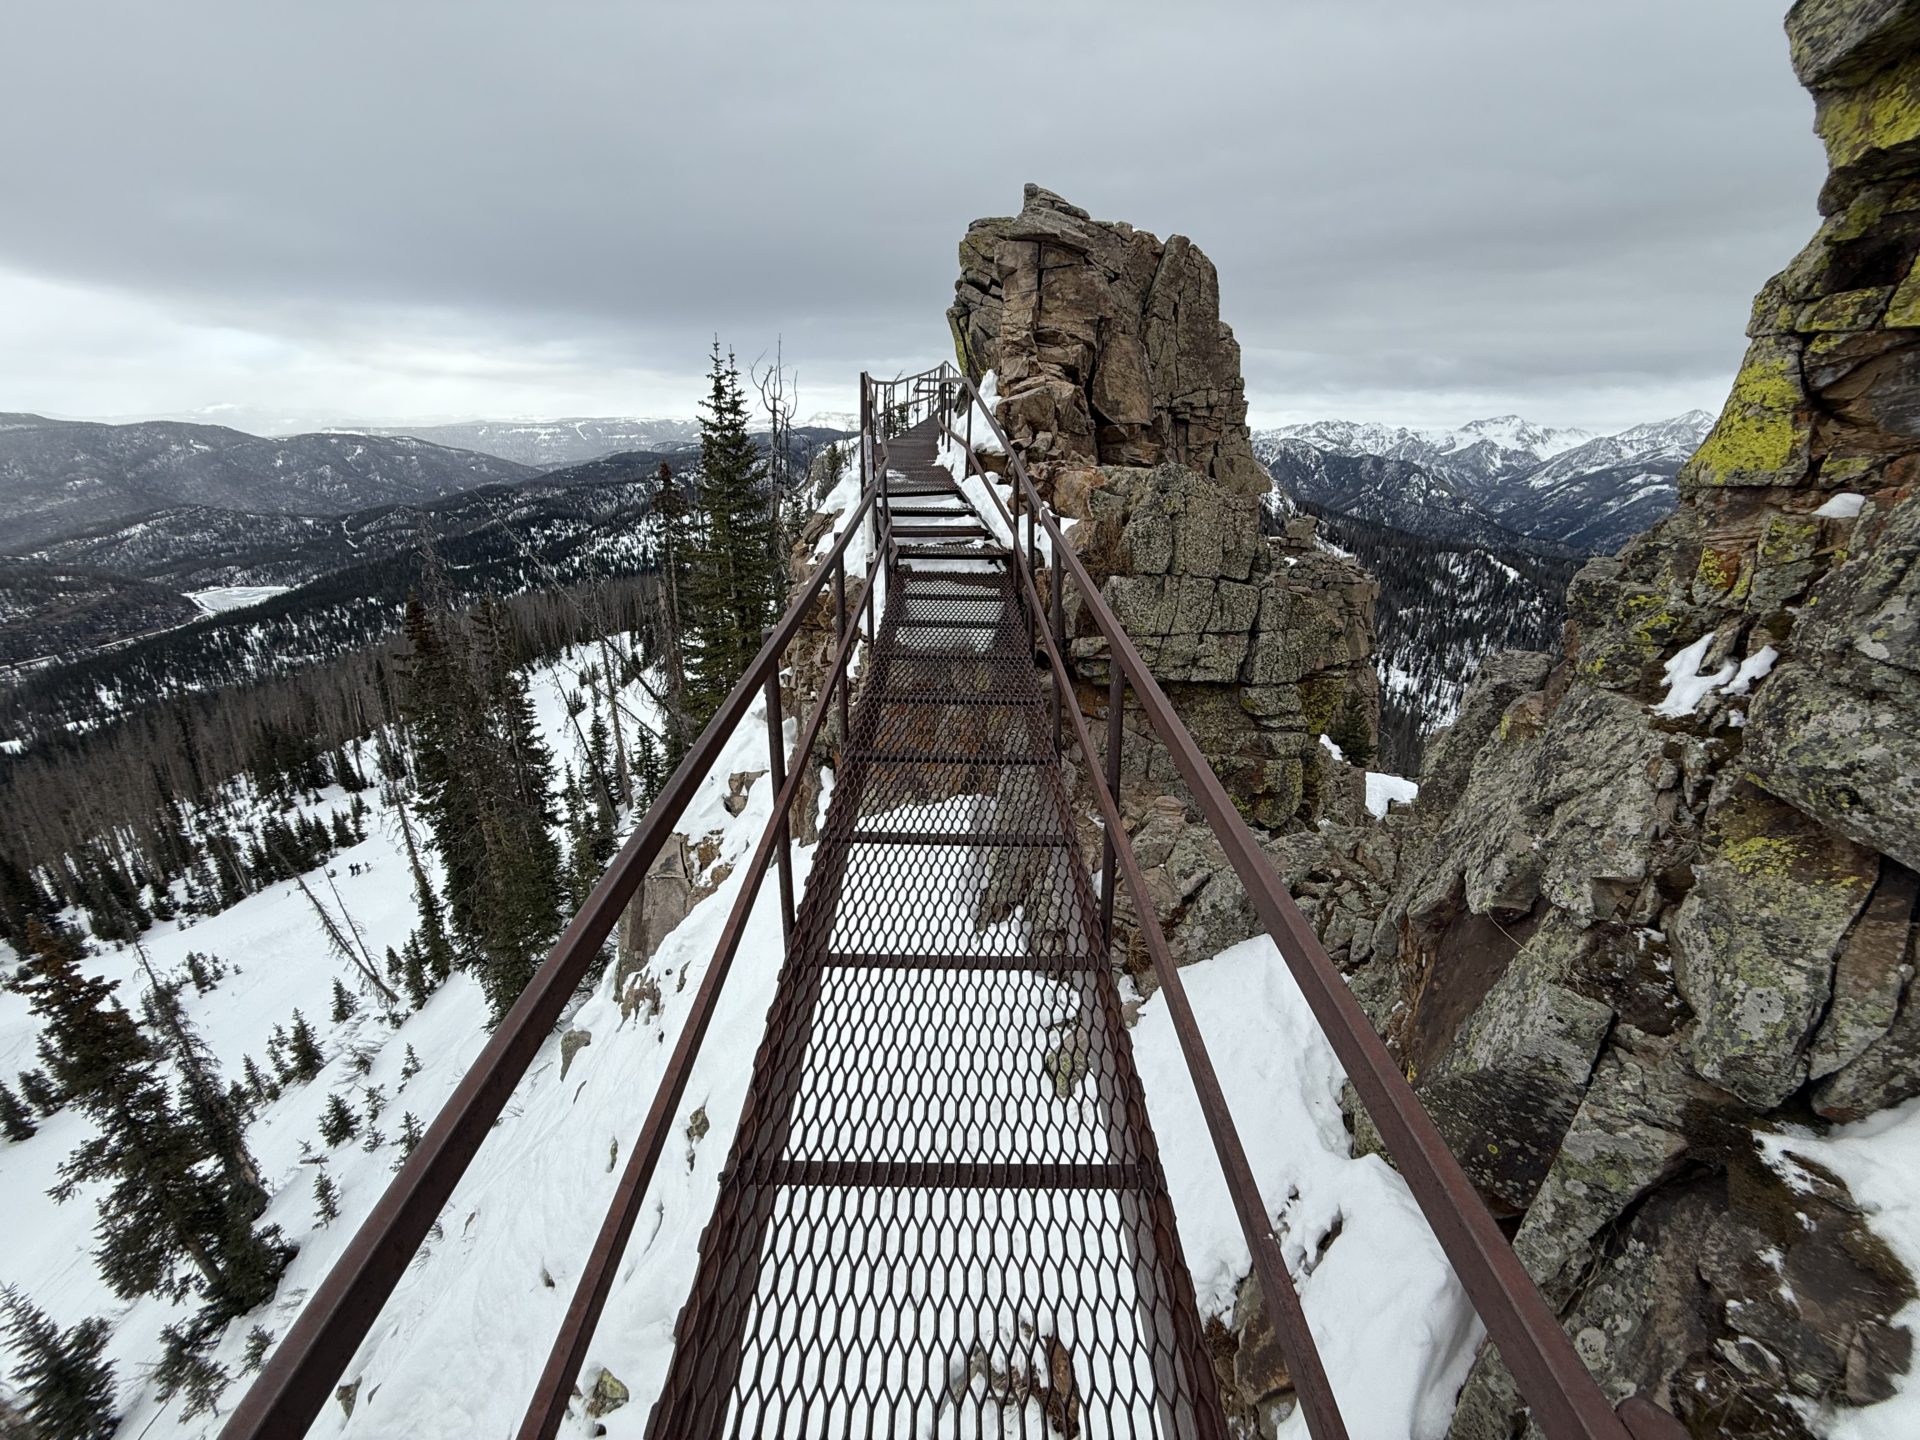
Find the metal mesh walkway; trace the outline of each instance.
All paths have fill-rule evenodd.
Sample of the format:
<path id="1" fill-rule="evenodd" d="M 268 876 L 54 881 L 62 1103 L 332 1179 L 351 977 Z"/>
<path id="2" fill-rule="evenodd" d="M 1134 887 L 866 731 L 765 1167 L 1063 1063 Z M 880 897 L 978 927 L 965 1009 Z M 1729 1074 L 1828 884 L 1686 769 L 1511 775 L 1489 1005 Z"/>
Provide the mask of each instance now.
<path id="1" fill-rule="evenodd" d="M 1108 959 L 1096 893 L 1078 853 L 1028 616 L 1002 553 L 934 460 L 924 427 L 892 442 L 894 554 L 885 610 L 838 769 L 838 780 L 679 1333 L 670 1372 L 648 1428 L 651 1436 L 1223 1436 L 1218 1398 Z"/>

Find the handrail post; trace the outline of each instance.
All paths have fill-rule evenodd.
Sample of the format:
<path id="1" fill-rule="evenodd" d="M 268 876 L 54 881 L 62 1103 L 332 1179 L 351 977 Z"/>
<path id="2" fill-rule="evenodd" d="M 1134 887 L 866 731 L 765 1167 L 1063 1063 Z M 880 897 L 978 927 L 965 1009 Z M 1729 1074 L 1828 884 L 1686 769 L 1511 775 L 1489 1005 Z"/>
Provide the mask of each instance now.
<path id="1" fill-rule="evenodd" d="M 787 775 L 780 683 L 780 669 L 776 663 L 766 682 L 766 720 L 768 733 L 771 787 L 776 801 L 785 787 Z M 794 894 L 789 817 L 785 813 L 776 816 L 781 919 L 784 937 L 790 940 L 794 929 Z"/>
<path id="2" fill-rule="evenodd" d="M 1108 703 L 1107 749 L 1105 769 L 1108 794 L 1113 797 L 1117 814 L 1124 730 L 1123 725 L 1125 689 L 1125 674 L 1116 662 L 1111 667 Z M 1103 838 L 1100 907 L 1102 934 L 1110 958 L 1114 942 L 1115 870 L 1117 856 L 1116 839 L 1110 827 L 1103 825 Z"/>
<path id="3" fill-rule="evenodd" d="M 836 559 L 832 577 L 832 589 L 835 621 L 834 632 L 836 646 L 845 639 L 848 617 L 846 604 L 844 555 Z M 841 743 L 844 747 L 849 741 L 848 686 L 843 679 L 838 688 L 838 711 Z"/>
<path id="4" fill-rule="evenodd" d="M 1066 646 L 1064 611 L 1064 573 L 1057 555 L 1051 567 L 1050 584 L 1051 588 L 1050 605 L 1053 634 L 1056 648 L 1065 656 Z M 1057 755 L 1064 750 L 1063 707 L 1071 699 L 1056 685 L 1054 697 L 1054 747 Z"/>

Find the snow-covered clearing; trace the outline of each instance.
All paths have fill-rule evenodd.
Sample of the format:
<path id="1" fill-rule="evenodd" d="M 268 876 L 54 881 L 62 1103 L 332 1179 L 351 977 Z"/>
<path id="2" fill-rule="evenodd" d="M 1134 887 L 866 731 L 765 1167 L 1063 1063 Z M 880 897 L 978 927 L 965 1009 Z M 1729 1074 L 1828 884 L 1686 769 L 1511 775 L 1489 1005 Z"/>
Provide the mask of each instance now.
<path id="1" fill-rule="evenodd" d="M 222 586 L 187 592 L 187 596 L 209 614 L 223 613 L 253 605 L 285 592 L 289 587 L 268 585 L 249 586 Z"/>

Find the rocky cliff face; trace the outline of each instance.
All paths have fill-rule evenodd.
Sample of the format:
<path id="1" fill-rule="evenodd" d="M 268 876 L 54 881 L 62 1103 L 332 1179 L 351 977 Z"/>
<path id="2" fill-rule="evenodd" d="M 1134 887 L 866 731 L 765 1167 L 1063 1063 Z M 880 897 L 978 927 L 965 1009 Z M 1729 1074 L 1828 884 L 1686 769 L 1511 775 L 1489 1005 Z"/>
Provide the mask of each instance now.
<path id="1" fill-rule="evenodd" d="M 1484 1194 L 1515 1221 L 1517 1248 L 1616 1397 L 1644 1387 L 1699 1434 L 1808 1436 L 1808 1413 L 1881 1399 L 1911 1360 L 1912 1336 L 1890 1323 L 1914 1285 L 1833 1179 L 1802 1169 L 1789 1180 L 1761 1160 L 1756 1139 L 1787 1121 L 1851 1120 L 1920 1094 L 1920 991 L 1914 986 L 1920 829 L 1920 214 L 1920 5 L 1904 0 L 1803 0 L 1788 17 L 1792 54 L 1831 160 L 1819 233 L 1755 301 L 1748 354 L 1717 425 L 1681 473 L 1678 513 L 1577 577 L 1559 650 L 1491 660 L 1430 755 L 1419 805 L 1400 826 L 1393 892 L 1371 936 L 1350 946 L 1358 987 Z M 1489 1351 L 1463 1394 L 1454 1435 L 1507 1438 L 1523 1424 L 1510 1381 Z"/>

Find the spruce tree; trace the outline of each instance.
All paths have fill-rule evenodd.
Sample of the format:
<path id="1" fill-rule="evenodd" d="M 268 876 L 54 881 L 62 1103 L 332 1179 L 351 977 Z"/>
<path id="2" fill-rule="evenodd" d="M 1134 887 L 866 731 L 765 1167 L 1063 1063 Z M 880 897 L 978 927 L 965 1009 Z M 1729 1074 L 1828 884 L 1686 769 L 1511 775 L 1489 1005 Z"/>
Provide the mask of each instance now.
<path id="1" fill-rule="evenodd" d="M 110 1440 L 118 1428 L 112 1366 L 102 1355 L 111 1330 L 103 1319 L 89 1318 L 64 1331 L 13 1286 L 0 1287 L 0 1318 L 15 1355 L 12 1377 L 21 1386 L 25 1416 L 32 1427 L 29 1433 L 47 1440 Z"/>
<path id="2" fill-rule="evenodd" d="M 653 560 L 659 578 L 660 594 L 651 633 L 664 676 L 664 717 L 668 750 L 676 761 L 698 731 L 691 726 L 687 700 L 686 642 L 687 632 L 682 600 L 688 594 L 693 544 L 691 511 L 684 488 L 666 461 L 660 462 L 651 509 L 654 522 Z"/>
<path id="3" fill-rule="evenodd" d="M 489 599 L 479 609 L 477 642 L 488 721 L 490 761 L 482 770 L 485 879 L 476 937 L 483 961 L 480 976 L 497 1022 L 518 998 L 558 931 L 563 894 L 559 851 L 552 835 L 552 758 L 540 736 L 529 696 L 515 668 L 517 656 L 504 611 Z"/>
<path id="4" fill-rule="evenodd" d="M 17 1143 L 33 1137 L 37 1128 L 27 1107 L 4 1083 L 0 1083 L 0 1131 L 8 1140 Z"/>
<path id="5" fill-rule="evenodd" d="M 23 1098 L 43 1117 L 50 1117 L 64 1107 L 65 1099 L 44 1071 L 37 1069 L 20 1072 L 18 1077 Z"/>
<path id="6" fill-rule="evenodd" d="M 332 998 L 331 1021 L 336 1024 L 343 1023 L 357 1014 L 359 1010 L 359 1003 L 346 988 L 339 978 L 335 977 L 332 983 Z"/>
<path id="7" fill-rule="evenodd" d="M 143 998 L 143 1013 L 164 1054 L 171 1059 L 182 1080 L 182 1114 L 211 1149 L 224 1174 L 237 1208 L 250 1209 L 249 1220 L 265 1208 L 268 1197 L 258 1166 L 245 1142 L 245 1118 L 219 1073 L 217 1059 L 191 1023 L 179 1001 L 179 984 L 156 983 Z"/>
<path id="8" fill-rule="evenodd" d="M 207 1323 L 186 1322 L 162 1327 L 163 1352 L 161 1361 L 151 1371 L 158 1397 L 165 1401 L 182 1394 L 186 1402 L 181 1412 L 181 1419 L 191 1419 L 202 1413 L 217 1413 L 217 1402 L 232 1380 L 227 1371 L 210 1359 L 207 1353 L 217 1336 L 215 1327 Z"/>
<path id="9" fill-rule="evenodd" d="M 774 619 L 777 601 L 770 557 L 775 543 L 777 516 L 759 455 L 748 431 L 746 406 L 733 353 L 722 354 L 716 338 L 710 358 L 710 389 L 701 423 L 700 536 L 690 555 L 686 601 L 689 723 L 695 733 L 706 724 L 762 646 L 764 628 Z"/>
<path id="10" fill-rule="evenodd" d="M 41 1053 L 54 1077 L 97 1127 L 62 1166 L 54 1197 L 65 1202 L 82 1184 L 103 1183 L 95 1255 L 103 1278 L 122 1299 L 150 1293 L 179 1299 L 191 1284 L 182 1263 L 199 1275 L 209 1308 L 225 1316 L 241 1313 L 269 1295 L 292 1253 L 273 1229 L 256 1233 L 250 1223 L 259 1210 L 259 1192 L 226 1179 L 221 1157 L 199 1126 L 176 1110 L 158 1071 L 160 1053 L 112 996 L 117 984 L 81 974 L 77 946 L 70 937 L 36 926 L 29 938 L 34 953 L 23 988 L 42 1023 Z"/>
<path id="11" fill-rule="evenodd" d="M 292 1028 L 286 1043 L 287 1063 L 291 1078 L 306 1082 L 317 1077 L 326 1063 L 313 1030 L 298 1008 L 292 1014 Z"/>
<path id="12" fill-rule="evenodd" d="M 320 1121 L 321 1138 L 330 1147 L 337 1147 L 359 1134 L 359 1120 L 353 1111 L 336 1092 L 330 1095 Z"/>
<path id="13" fill-rule="evenodd" d="M 245 1055 L 243 1059 L 243 1078 L 249 1094 L 256 1109 L 277 1099 L 280 1093 L 278 1084 L 267 1079 L 251 1055 Z"/>
<path id="14" fill-rule="evenodd" d="M 261 1325 L 254 1325 L 248 1332 L 241 1370 L 241 1374 L 256 1374 L 262 1369 L 267 1352 L 275 1337 Z"/>
<path id="15" fill-rule="evenodd" d="M 339 1217 L 338 1190 L 334 1183 L 323 1169 L 316 1172 L 313 1190 L 317 1217 L 317 1226 L 324 1227 Z"/>
<path id="16" fill-rule="evenodd" d="M 1328 729 L 1327 736 L 1339 747 L 1348 764 L 1364 768 L 1375 758 L 1375 740 L 1366 716 L 1363 702 L 1357 693 L 1349 692 L 1341 709 Z"/>

